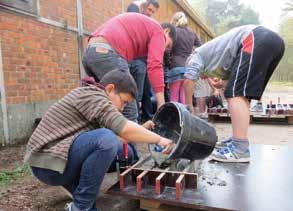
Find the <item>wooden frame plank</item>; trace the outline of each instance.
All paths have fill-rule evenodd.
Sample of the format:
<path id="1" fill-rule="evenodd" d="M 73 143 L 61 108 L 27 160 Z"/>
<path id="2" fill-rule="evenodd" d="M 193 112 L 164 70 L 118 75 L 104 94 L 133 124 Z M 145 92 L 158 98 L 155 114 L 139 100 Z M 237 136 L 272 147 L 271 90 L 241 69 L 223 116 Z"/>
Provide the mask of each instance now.
<path id="1" fill-rule="evenodd" d="M 185 186 L 185 175 L 183 174 L 181 174 L 176 181 L 176 187 L 175 185 L 176 189 L 176 199 L 179 200 L 181 199 L 182 193 Z"/>
<path id="2" fill-rule="evenodd" d="M 148 170 L 144 170 L 143 172 L 139 174 L 136 178 L 136 188 L 137 192 L 141 192 L 142 188 L 142 181 L 143 177 L 145 177 L 149 171 Z"/>
<path id="3" fill-rule="evenodd" d="M 157 195 L 160 195 L 162 192 L 164 188 L 161 182 L 163 178 L 167 173 L 170 168 L 169 166 L 166 170 L 165 168 L 165 171 L 160 174 L 156 179 L 155 186 L 155 191 Z"/>
<path id="4" fill-rule="evenodd" d="M 123 191 L 125 187 L 126 183 L 126 178 L 134 168 L 142 164 L 147 161 L 151 158 L 151 155 L 146 156 L 148 157 L 142 159 L 135 164 L 129 168 L 128 168 L 120 174 L 119 178 L 120 190 Z"/>

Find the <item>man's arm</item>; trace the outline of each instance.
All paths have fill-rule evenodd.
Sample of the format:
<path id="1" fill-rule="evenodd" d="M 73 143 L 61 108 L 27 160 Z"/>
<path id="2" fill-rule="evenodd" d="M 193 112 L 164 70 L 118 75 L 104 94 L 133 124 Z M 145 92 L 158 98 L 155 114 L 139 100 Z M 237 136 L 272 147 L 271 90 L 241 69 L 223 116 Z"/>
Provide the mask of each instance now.
<path id="1" fill-rule="evenodd" d="M 157 104 L 157 108 L 159 108 L 165 103 L 165 99 L 164 92 L 157 92 L 159 93 L 155 93 L 156 97 Z"/>
<path id="2" fill-rule="evenodd" d="M 185 79 L 184 82 L 183 86 L 184 84 L 185 97 L 186 103 L 190 110 L 190 112 L 194 114 L 195 112 L 193 105 L 193 95 L 195 88 L 195 80 L 189 79 Z M 193 51 L 202 44 L 196 33 L 194 33 L 195 40 L 194 41 Z M 192 65 L 191 67 L 190 63 L 192 59 L 192 55 L 191 55 L 189 60 L 187 63 L 187 68 L 189 68 L 189 72 L 192 72 Z M 189 77 L 187 78 L 197 78 L 189 74 Z"/>
<path id="3" fill-rule="evenodd" d="M 193 92 L 195 88 L 195 82 L 194 80 L 186 79 L 184 81 L 184 86 L 185 96 L 186 104 L 189 108 L 191 113 L 195 113 L 195 112 L 192 101 Z"/>
<path id="4" fill-rule="evenodd" d="M 194 53 L 190 55 L 191 56 L 187 59 L 186 66 L 186 71 L 184 75 L 185 79 L 184 84 L 184 89 L 185 93 L 186 103 L 189 107 L 189 108 L 192 113 L 195 113 L 192 102 L 192 98 L 195 88 L 195 81 L 199 78 L 202 71 L 203 71 L 204 67 L 201 57 L 197 54 L 199 53 L 194 52 Z"/>
<path id="5" fill-rule="evenodd" d="M 126 123 L 119 134 L 119 136 L 120 136 L 126 140 L 132 140 L 137 143 L 151 143 L 156 144 L 160 141 L 162 137 L 155 133 L 151 131 L 136 123 L 131 121 L 127 121 Z"/>
<path id="6" fill-rule="evenodd" d="M 132 142 L 141 143 L 150 143 L 159 145 L 163 147 L 164 149 L 162 153 L 166 154 L 170 153 L 174 145 L 173 141 L 169 139 L 162 137 L 155 133 L 150 131 L 134 122 L 130 121 L 127 121 L 127 122 L 119 134 L 124 140 L 135 140 Z"/>
<path id="7" fill-rule="evenodd" d="M 157 104 L 158 108 L 165 103 L 164 92 L 164 76 L 163 63 L 163 59 L 165 48 L 165 40 L 163 32 L 159 31 L 154 33 L 150 41 L 148 46 L 147 67 L 147 72 L 150 82 L 151 85 L 155 93 L 157 101 Z"/>
<path id="8" fill-rule="evenodd" d="M 89 90 L 83 94 L 79 96 L 74 103 L 74 107 L 92 124 L 97 124 L 101 127 L 107 128 L 111 130 L 124 139 L 142 143 L 151 143 L 158 144 L 164 147 L 169 147 L 172 143 L 172 141 L 168 139 L 162 137 L 137 124 L 137 123 L 127 120 L 116 108 L 112 103 L 108 97 L 101 93 Z"/>

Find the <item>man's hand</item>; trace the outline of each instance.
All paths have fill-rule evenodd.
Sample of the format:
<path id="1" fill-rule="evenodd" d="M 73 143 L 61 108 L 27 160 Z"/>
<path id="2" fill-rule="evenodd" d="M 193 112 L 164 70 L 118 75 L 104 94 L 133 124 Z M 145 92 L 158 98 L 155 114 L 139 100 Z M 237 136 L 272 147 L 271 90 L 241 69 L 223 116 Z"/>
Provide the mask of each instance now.
<path id="1" fill-rule="evenodd" d="M 219 89 L 223 88 L 225 86 L 226 82 L 223 80 L 219 78 L 213 77 L 215 78 L 208 78 L 208 80 L 209 84 L 213 86 L 214 88 Z"/>
<path id="2" fill-rule="evenodd" d="M 174 147 L 175 145 L 172 140 L 162 137 L 161 137 L 160 141 L 156 144 L 163 147 L 165 149 L 161 152 L 164 154 L 170 154 L 170 153 Z"/>
<path id="3" fill-rule="evenodd" d="M 143 127 L 149 130 L 153 129 L 155 126 L 154 122 L 153 122 L 150 120 L 141 125 L 143 126 Z"/>

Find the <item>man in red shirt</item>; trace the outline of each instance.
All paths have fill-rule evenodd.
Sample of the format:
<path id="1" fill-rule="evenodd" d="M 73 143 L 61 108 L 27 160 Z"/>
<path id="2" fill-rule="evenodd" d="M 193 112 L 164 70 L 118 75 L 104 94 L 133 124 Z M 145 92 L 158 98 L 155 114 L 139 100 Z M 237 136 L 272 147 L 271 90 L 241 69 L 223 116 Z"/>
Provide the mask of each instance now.
<path id="1" fill-rule="evenodd" d="M 102 76 L 111 70 L 116 69 L 120 69 L 128 71 L 128 62 L 132 61 L 135 58 L 147 57 L 147 73 L 152 87 L 156 95 L 158 107 L 165 103 L 164 102 L 163 56 L 166 48 L 170 49 L 176 39 L 176 29 L 170 24 L 162 24 L 162 26 L 155 20 L 143 15 L 136 13 L 125 13 L 112 18 L 98 28 L 90 37 L 88 46 L 83 59 L 85 70 L 88 75 L 94 77 L 96 81 L 100 80 Z M 131 110 L 130 115 L 125 115 L 132 120 L 137 120 L 137 114 L 133 114 Z"/>
<path id="2" fill-rule="evenodd" d="M 138 94 L 136 98 L 137 108 L 142 111 L 140 112 L 141 116 L 138 116 L 138 121 L 148 120 L 152 118 L 154 112 L 151 97 L 153 95 L 148 77 L 146 74 L 147 68 L 147 64 L 146 57 L 141 58 L 136 58 L 129 63 L 129 69 L 131 74 L 136 82 L 138 90 Z M 153 17 L 158 10 L 160 6 L 158 0 L 134 0 L 127 8 L 127 12 L 134 12 L 139 13 L 145 15 L 149 17 Z"/>

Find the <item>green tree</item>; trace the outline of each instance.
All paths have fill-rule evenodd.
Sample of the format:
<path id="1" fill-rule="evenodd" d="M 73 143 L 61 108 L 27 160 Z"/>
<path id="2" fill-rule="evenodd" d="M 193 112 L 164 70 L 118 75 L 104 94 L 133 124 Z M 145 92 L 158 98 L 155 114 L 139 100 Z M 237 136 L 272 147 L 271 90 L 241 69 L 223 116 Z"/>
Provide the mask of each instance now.
<path id="1" fill-rule="evenodd" d="M 283 12 L 284 12 L 282 16 L 283 17 L 279 28 L 279 32 L 280 36 L 284 39 L 285 45 L 285 52 L 283 57 L 276 71 L 273 76 L 273 80 L 293 82 L 293 16 L 291 12 L 293 11 L 293 1 L 291 0 L 286 3 Z"/>
<path id="2" fill-rule="evenodd" d="M 285 6 L 286 6 L 284 10 L 287 11 L 293 11 L 293 0 L 291 0 L 287 2 Z"/>
<path id="3" fill-rule="evenodd" d="M 219 35 L 235 27 L 247 24 L 259 24 L 259 14 L 249 7 L 242 4 L 237 0 L 204 0 L 206 1 L 200 0 L 189 0 L 190 4 L 194 7 L 196 11 L 200 11 L 207 19 L 214 31 Z"/>
<path id="4" fill-rule="evenodd" d="M 291 12 L 292 14 L 293 10 L 293 0 L 288 0 L 285 4 L 283 11 L 282 16 L 283 17 L 289 16 Z"/>

